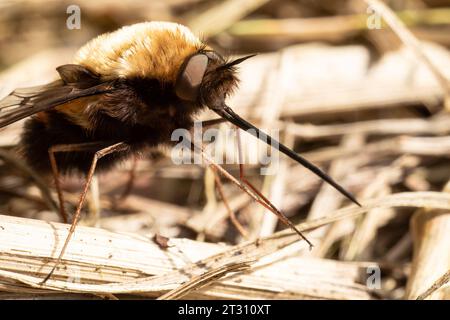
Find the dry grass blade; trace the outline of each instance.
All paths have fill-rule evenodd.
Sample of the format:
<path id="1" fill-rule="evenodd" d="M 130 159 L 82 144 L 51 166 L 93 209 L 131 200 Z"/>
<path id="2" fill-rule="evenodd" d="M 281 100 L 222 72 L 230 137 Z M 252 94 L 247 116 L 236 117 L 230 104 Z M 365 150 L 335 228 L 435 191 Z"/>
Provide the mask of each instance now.
<path id="1" fill-rule="evenodd" d="M 398 137 L 384 139 L 374 142 L 366 144 L 364 151 L 366 155 L 368 155 L 380 157 L 384 155 L 396 156 L 406 154 L 425 156 L 447 156 L 450 151 L 450 136 L 434 137 L 424 137 L 396 136 Z M 311 161 L 316 162 L 325 162 L 334 160 L 341 157 L 346 157 L 358 154 L 362 151 L 358 148 L 351 147 L 344 149 L 341 147 L 329 147 L 303 154 Z"/>
<path id="2" fill-rule="evenodd" d="M 438 290 L 444 287 L 450 280 L 450 270 L 449 270 L 437 280 L 436 281 L 433 285 L 422 294 L 417 297 L 417 300 L 424 300 Z"/>
<path id="3" fill-rule="evenodd" d="M 269 1 L 267 0 L 249 0 L 245 1 L 237 0 L 224 0 L 219 4 L 200 14 L 196 14 L 196 17 L 191 19 L 188 25 L 195 33 L 200 34 L 204 37 L 212 36 L 224 30 L 234 23 L 242 18 L 257 8 Z"/>
<path id="4" fill-rule="evenodd" d="M 234 263 L 228 264 L 212 270 L 210 270 L 199 276 L 195 276 L 189 281 L 159 297 L 158 300 L 168 300 L 179 299 L 186 295 L 190 292 L 201 288 L 225 276 L 229 273 L 234 272 L 241 272 L 250 269 L 250 262 L 240 262 L 238 263 Z"/>
<path id="5" fill-rule="evenodd" d="M 411 221 L 411 230 L 414 246 L 414 252 L 411 269 L 411 273 L 408 279 L 405 295 L 407 299 L 415 299 L 424 292 L 444 273 L 450 268 L 450 215 L 448 210 L 440 210 L 428 208 L 420 208 L 414 215 Z M 450 299 L 449 292 L 440 291 L 429 295 L 433 299 Z M 448 182 L 442 191 L 450 194 L 450 182 Z"/>
<path id="6" fill-rule="evenodd" d="M 162 250 L 156 245 L 137 237 L 108 233 L 100 229 L 79 227 L 60 270 L 57 271 L 58 278 L 71 276 L 72 266 L 80 267 L 82 279 L 89 278 L 91 283 L 76 283 L 50 279 L 44 286 L 40 285 L 41 277 L 36 275 L 37 270 L 42 275 L 47 271 L 41 268 L 59 250 L 50 244 L 56 231 L 59 239 L 63 238 L 67 231 L 66 226 L 58 224 L 48 224 L 38 221 L 0 216 L 2 229 L 0 233 L 1 241 L 0 257 L 4 266 L 0 273 L 2 283 L 16 281 L 28 288 L 59 291 L 98 294 L 115 294 L 126 293 L 157 296 L 162 292 L 172 290 L 186 282 L 195 276 L 199 276 L 210 270 L 232 264 L 257 260 L 270 255 L 298 241 L 297 235 L 288 229 L 256 242 L 250 242 L 235 246 L 183 266 L 169 262 L 174 256 L 167 260 L 167 252 Z M 382 207 L 423 207 L 450 210 L 450 194 L 437 192 L 416 192 L 395 194 L 368 202 L 364 208 L 350 207 L 339 210 L 323 218 L 302 223 L 297 226 L 301 231 L 308 231 L 338 220 L 357 216 L 371 209 Z M 229 297 L 231 287 L 246 288 L 250 285 L 253 291 L 260 292 L 261 280 L 248 282 L 258 271 L 253 267 L 248 270 L 249 275 L 241 275 L 239 281 L 228 282 L 222 279 L 206 288 L 200 289 L 202 296 Z M 128 274 L 136 273 L 132 266 L 137 266 L 141 263 L 148 264 L 150 260 L 153 264 L 159 261 L 165 263 L 158 268 L 165 267 L 173 270 L 162 274 L 160 269 L 146 269 L 151 273 L 160 275 L 151 276 L 136 275 L 137 279 L 130 281 Z M 193 246 L 190 250 L 190 254 L 196 252 L 206 254 L 207 244 L 190 242 Z M 115 283 L 102 284 L 98 281 L 105 281 L 105 276 L 115 269 Z M 281 258 L 278 253 L 275 258 L 270 258 L 257 268 L 267 268 Z M 282 283 L 286 286 L 298 285 L 295 278 L 299 276 L 296 272 L 293 278 L 283 279 Z M 276 281 L 279 270 L 264 281 Z M 146 253 L 135 251 L 145 247 Z M 301 247 L 305 248 L 305 242 L 300 242 Z M 234 297 L 243 297 L 235 292 Z M 200 249 L 197 245 L 201 245 L 205 249 Z M 29 268 L 35 266 L 34 272 Z M 99 273 L 98 268 L 105 269 Z M 300 249 L 296 246 L 295 253 Z M 267 288 L 268 282 L 263 287 Z"/>
<path id="7" fill-rule="evenodd" d="M 430 70 L 435 76 L 442 88 L 446 96 L 446 101 L 449 102 L 448 99 L 450 96 L 450 83 L 446 76 L 442 74 L 438 67 L 433 64 L 424 52 L 419 41 L 408 29 L 389 7 L 379 0 L 364 0 L 369 6 L 384 18 L 386 22 L 403 42 L 407 46 L 411 49 L 411 50 L 421 61 L 427 65 Z"/>
<path id="8" fill-rule="evenodd" d="M 386 224 L 395 215 L 395 211 L 391 208 L 378 208 L 367 212 L 364 216 L 360 217 L 356 220 L 356 227 L 352 231 L 353 233 L 348 240 L 341 248 L 340 256 L 347 260 L 360 260 L 371 259 L 368 257 L 373 256 L 373 248 L 376 234 L 380 227 Z M 417 159 L 411 156 L 402 156 L 396 160 L 383 170 L 365 187 L 361 193 L 362 199 L 368 199 L 385 195 L 392 192 L 391 186 L 401 177 L 404 170 L 409 167 L 410 168 L 417 165 Z"/>
<path id="9" fill-rule="evenodd" d="M 386 119 L 365 121 L 342 124 L 330 125 L 323 125 L 317 126 L 309 124 L 304 125 L 292 123 L 285 124 L 287 131 L 294 135 L 302 138 L 311 139 L 327 138 L 341 135 L 354 134 L 390 135 L 401 134 L 401 135 L 426 134 L 442 135 L 450 132 L 450 117 L 444 115 L 440 115 L 426 120 L 414 118 L 406 119 Z"/>
<path id="10" fill-rule="evenodd" d="M 251 242 L 247 246 L 228 249 L 220 246 L 185 240 L 170 239 L 171 248 L 164 250 L 152 242 L 138 237 L 112 233 L 99 229 L 79 227 L 67 257 L 61 269 L 57 271 L 60 280 L 49 280 L 46 288 L 39 286 L 39 278 L 35 274 L 46 274 L 42 267 L 42 257 L 51 256 L 48 243 L 39 243 L 40 249 L 30 248 L 28 238 L 30 228 L 20 229 L 30 224 L 36 236 L 43 240 L 53 233 L 47 224 L 38 221 L 3 217 L 1 225 L 6 229 L 0 235 L 10 239 L 9 232 L 19 232 L 22 236 L 15 248 L 11 248 L 11 254 L 1 255 L 2 265 L 10 270 L 23 270 L 25 274 L 1 270 L 0 283 L 5 284 L 3 290 L 11 291 L 11 282 L 19 281 L 14 288 L 20 287 L 22 293 L 41 288 L 44 292 L 49 288 L 56 292 L 80 292 L 94 294 L 124 293 L 157 297 L 166 291 L 174 289 L 196 276 L 230 263 L 248 262 L 246 256 L 253 255 L 261 256 L 278 250 L 298 240 L 295 236 L 282 237 L 264 241 L 260 245 Z M 365 287 L 355 283 L 359 273 L 359 267 L 335 262 L 311 261 L 295 259 L 281 260 L 285 255 L 272 257 L 256 269 L 252 268 L 248 273 L 233 276 L 233 279 L 222 279 L 208 287 L 189 293 L 188 297 L 219 298 L 300 298 L 306 296 L 322 298 L 352 298 L 366 299 L 370 297 Z M 87 279 L 90 284 L 69 281 L 77 272 L 83 282 Z M 193 263 L 185 262 L 187 257 L 197 260 L 196 256 L 205 258 Z M 66 228 L 59 224 L 52 224 L 56 232 Z M 42 252 L 33 258 L 34 253 L 25 258 L 26 252 Z M 297 246 L 291 249 L 291 254 L 300 250 Z M 320 288 L 311 290 L 314 284 L 319 284 Z M 280 268 L 286 270 L 280 274 Z M 24 281 L 30 285 L 22 285 Z M 23 263 L 23 269 L 19 266 Z"/>
<path id="11" fill-rule="evenodd" d="M 40 191 L 43 199 L 48 208 L 54 212 L 58 212 L 57 206 L 51 195 L 49 188 L 46 182 L 35 172 L 21 159 L 12 153 L 4 149 L 0 149 L 0 159 L 8 163 L 28 176 L 33 180 Z"/>
<path id="12" fill-rule="evenodd" d="M 307 18 L 266 19 L 257 19 L 257 18 L 240 21 L 234 24 L 228 31 L 231 35 L 239 37 L 287 37 L 290 39 L 305 41 L 312 40 L 329 40 L 333 41 L 340 40 L 353 36 L 358 32 L 367 30 L 367 14 L 355 14 L 353 15 Z M 406 10 L 395 13 L 403 22 L 409 26 L 413 27 L 421 24 L 440 25 L 445 23 L 450 24 L 450 10 L 447 8 L 440 8 L 436 9 Z"/>

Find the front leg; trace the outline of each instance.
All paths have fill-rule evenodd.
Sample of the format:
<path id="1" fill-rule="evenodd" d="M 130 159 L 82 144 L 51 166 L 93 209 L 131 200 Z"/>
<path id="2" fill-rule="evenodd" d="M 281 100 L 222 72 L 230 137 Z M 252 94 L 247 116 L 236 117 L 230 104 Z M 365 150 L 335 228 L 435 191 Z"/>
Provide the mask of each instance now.
<path id="1" fill-rule="evenodd" d="M 313 245 L 308 238 L 305 237 L 302 232 L 299 231 L 295 226 L 277 207 L 273 205 L 271 201 L 266 197 L 255 187 L 250 182 L 245 176 L 245 173 L 243 157 L 241 142 L 240 132 L 240 128 L 236 127 L 238 147 L 239 164 L 240 172 L 240 180 L 246 185 L 254 192 L 255 192 L 262 201 L 260 203 L 273 213 L 286 225 L 296 232 L 301 238 L 307 242 L 311 250 L 313 247 Z"/>

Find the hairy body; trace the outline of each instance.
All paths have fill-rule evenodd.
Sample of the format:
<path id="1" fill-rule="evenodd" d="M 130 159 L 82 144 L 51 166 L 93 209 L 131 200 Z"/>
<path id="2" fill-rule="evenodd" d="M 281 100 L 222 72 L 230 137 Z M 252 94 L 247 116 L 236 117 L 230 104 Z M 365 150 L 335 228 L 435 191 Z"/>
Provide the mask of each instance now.
<path id="1" fill-rule="evenodd" d="M 227 69 L 225 60 L 210 50 L 185 27 L 174 23 L 146 22 L 122 28 L 114 32 L 102 35 L 90 41 L 77 52 L 74 59 L 74 64 L 58 68 L 62 81 L 55 90 L 47 90 L 46 96 L 61 94 L 56 90 L 69 86 L 82 90 L 107 83 L 111 88 L 108 92 L 91 95 L 62 104 L 50 110 L 41 111 L 27 120 L 21 141 L 22 151 L 29 165 L 41 172 L 49 173 L 51 168 L 48 158 L 48 149 L 53 146 L 63 144 L 76 144 L 102 141 L 108 146 L 118 142 L 124 142 L 130 147 L 126 150 L 108 155 L 99 160 L 97 167 L 99 171 L 111 168 L 115 163 L 146 148 L 171 143 L 171 133 L 178 128 L 190 129 L 193 125 L 195 114 L 203 109 L 206 101 L 188 101 L 178 98 L 174 89 L 180 67 L 188 57 L 201 53 L 208 54 L 209 63 L 204 77 L 207 81 L 209 71 L 214 71 L 214 77 L 205 83 L 202 90 L 227 95 L 236 84 L 237 80 L 232 66 Z M 55 155 L 61 172 L 86 172 L 89 168 L 93 155 L 97 150 L 59 153 Z"/>
<path id="2" fill-rule="evenodd" d="M 59 184 L 59 173 L 78 172 L 86 174 L 86 180 L 72 222 L 71 228 L 53 268 L 43 282 L 50 277 L 60 262 L 80 217 L 83 204 L 95 171 L 109 169 L 119 161 L 144 149 L 171 143 L 172 132 L 176 129 L 191 129 L 196 113 L 207 107 L 229 122 L 250 133 L 269 144 L 304 166 L 332 185 L 350 200 L 359 204 L 352 195 L 317 167 L 236 114 L 224 101 L 237 85 L 235 66 L 251 56 L 228 62 L 204 44 L 185 27 L 178 24 L 165 22 L 151 22 L 132 25 L 95 38 L 82 47 L 76 55 L 73 63 L 56 68 L 61 78 L 44 86 L 16 90 L 0 102 L 0 128 L 27 117 L 20 144 L 28 164 L 41 174 L 53 173 L 60 204 L 60 212 L 64 221 L 68 221 L 64 206 L 63 193 Z M 241 179 L 253 192 L 238 183 L 240 187 L 266 208 L 270 210 L 304 239 L 313 246 L 290 221 L 245 179 L 241 165 Z"/>

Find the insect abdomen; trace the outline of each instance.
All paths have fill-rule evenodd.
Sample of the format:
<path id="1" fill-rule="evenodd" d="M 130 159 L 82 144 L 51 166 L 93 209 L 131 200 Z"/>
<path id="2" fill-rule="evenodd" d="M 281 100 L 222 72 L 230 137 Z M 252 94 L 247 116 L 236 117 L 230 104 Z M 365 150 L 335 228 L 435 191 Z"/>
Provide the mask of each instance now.
<path id="1" fill-rule="evenodd" d="M 51 166 L 48 151 L 51 146 L 98 142 L 98 140 L 91 137 L 80 127 L 71 123 L 60 114 L 56 112 L 49 112 L 46 117 L 47 121 L 42 121 L 40 116 L 31 118 L 25 122 L 20 144 L 21 152 L 27 162 L 34 170 L 40 174 L 47 174 L 51 173 Z M 62 173 L 81 173 L 85 174 L 89 169 L 94 155 L 97 150 L 94 148 L 90 151 L 57 152 L 55 155 L 59 171 Z M 115 153 L 104 157 L 98 163 L 97 169 L 100 171 L 109 169 L 118 162 L 128 157 L 133 150 L 129 150 Z M 104 147 L 112 144 L 116 141 L 105 141 Z"/>

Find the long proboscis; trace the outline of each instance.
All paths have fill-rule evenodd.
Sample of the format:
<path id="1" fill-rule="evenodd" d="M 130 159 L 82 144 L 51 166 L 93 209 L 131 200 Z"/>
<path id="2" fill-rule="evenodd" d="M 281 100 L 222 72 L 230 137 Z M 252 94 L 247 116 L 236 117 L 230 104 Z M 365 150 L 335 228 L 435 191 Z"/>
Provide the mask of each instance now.
<path id="1" fill-rule="evenodd" d="M 212 109 L 219 115 L 238 127 L 246 131 L 271 146 L 276 148 L 283 153 L 309 170 L 329 184 L 347 198 L 359 206 L 362 206 L 351 193 L 346 190 L 333 179 L 319 168 L 281 143 L 242 118 L 229 107 L 225 105 L 219 109 Z"/>

